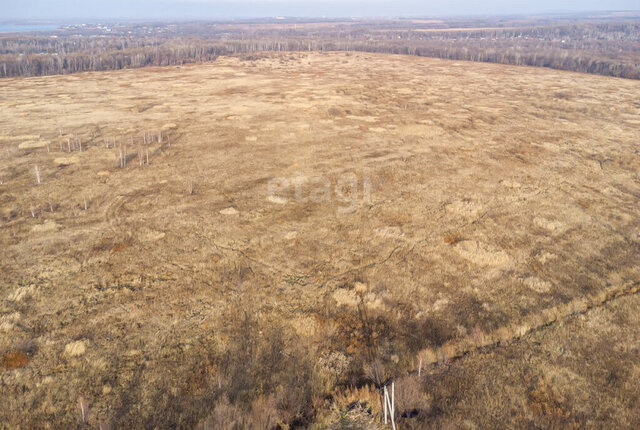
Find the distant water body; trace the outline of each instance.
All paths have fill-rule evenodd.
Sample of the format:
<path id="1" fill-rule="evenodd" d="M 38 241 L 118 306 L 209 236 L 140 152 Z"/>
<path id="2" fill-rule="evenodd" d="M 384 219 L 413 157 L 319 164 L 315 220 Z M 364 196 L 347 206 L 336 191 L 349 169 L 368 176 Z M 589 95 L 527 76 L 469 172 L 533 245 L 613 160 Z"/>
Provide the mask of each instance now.
<path id="1" fill-rule="evenodd" d="M 0 33 L 20 32 L 41 31 L 54 30 L 58 28 L 58 25 L 44 25 L 14 24 L 0 24 Z"/>

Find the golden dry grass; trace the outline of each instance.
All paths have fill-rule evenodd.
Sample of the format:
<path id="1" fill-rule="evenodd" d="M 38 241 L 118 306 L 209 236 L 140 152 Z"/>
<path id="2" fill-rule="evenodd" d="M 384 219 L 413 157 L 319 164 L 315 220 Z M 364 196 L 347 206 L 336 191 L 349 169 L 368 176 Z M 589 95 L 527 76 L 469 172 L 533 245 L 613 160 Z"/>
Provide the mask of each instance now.
<path id="1" fill-rule="evenodd" d="M 126 427 L 228 423 L 243 414 L 255 424 L 349 419 L 327 399 L 350 399 L 343 385 L 364 386 L 375 378 L 367 348 L 375 344 L 382 375 L 398 377 L 416 369 L 419 358 L 436 380 L 411 409 L 421 409 L 423 420 L 461 425 L 460 410 L 486 425 L 504 422 L 550 426 L 563 422 L 584 424 L 580 400 L 549 386 L 546 370 L 517 381 L 499 379 L 486 395 L 479 378 L 465 385 L 429 366 L 440 362 L 466 375 L 486 361 L 475 349 L 508 344 L 550 323 L 599 305 L 637 286 L 640 255 L 638 82 L 540 69 L 384 55 L 311 53 L 264 56 L 252 61 L 225 57 L 212 64 L 3 80 L 0 101 L 0 249 L 0 350 L 6 358 L 2 371 L 1 419 L 9 425 L 53 427 L 78 423 L 78 398 L 89 404 L 88 424 L 111 423 Z M 269 199 L 268 182 L 274 178 L 327 178 L 333 186 L 344 176 L 358 179 L 358 203 L 354 211 L 343 211 L 350 201 L 297 202 L 290 193 Z M 468 411 L 496 410 L 501 388 L 518 383 L 513 402 L 530 401 L 529 415 L 514 414 L 491 423 Z M 528 343 L 502 359 L 504 369 L 526 367 Z M 126 168 L 119 168 L 119 148 L 106 148 L 104 139 L 116 139 L 130 155 Z M 308 391 L 294 391 L 301 381 L 284 379 L 301 368 L 294 359 L 303 362 Z M 165 134 L 163 143 L 141 144 L 143 131 Z M 68 153 L 67 141 L 78 135 L 84 150 Z M 628 320 L 617 325 L 637 342 L 640 338 Z M 589 359 L 587 348 L 575 357 L 574 370 Z M 571 333 L 558 328 L 556 342 L 573 341 Z M 149 165 L 139 165 L 138 149 L 149 152 Z M 637 381 L 637 371 L 629 370 L 621 385 Z M 369 201 L 362 197 L 364 179 L 372 185 Z M 582 388 L 595 395 L 600 380 Z M 34 167 L 40 170 L 43 183 L 36 185 Z M 252 360 L 275 365 L 260 369 Z M 498 375 L 497 363 L 485 375 Z M 450 362 L 471 351 L 471 357 Z"/>

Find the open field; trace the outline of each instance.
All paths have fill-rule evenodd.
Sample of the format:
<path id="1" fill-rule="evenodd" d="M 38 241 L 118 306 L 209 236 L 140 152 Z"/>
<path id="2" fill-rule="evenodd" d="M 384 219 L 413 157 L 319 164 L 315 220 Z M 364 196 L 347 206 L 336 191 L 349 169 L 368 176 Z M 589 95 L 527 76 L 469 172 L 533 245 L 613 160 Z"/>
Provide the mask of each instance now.
<path id="1" fill-rule="evenodd" d="M 299 426 L 377 428 L 380 422 L 379 396 L 373 386 L 395 378 L 401 428 L 570 427 L 640 427 L 640 332 L 638 328 L 640 237 L 640 122 L 639 81 L 535 68 L 364 53 L 259 53 L 249 58 L 220 57 L 215 63 L 31 78 L 5 78 L 0 83 L 0 424 L 9 427 L 171 428 L 178 427 L 228 428 L 234 420 L 252 428 Z"/>

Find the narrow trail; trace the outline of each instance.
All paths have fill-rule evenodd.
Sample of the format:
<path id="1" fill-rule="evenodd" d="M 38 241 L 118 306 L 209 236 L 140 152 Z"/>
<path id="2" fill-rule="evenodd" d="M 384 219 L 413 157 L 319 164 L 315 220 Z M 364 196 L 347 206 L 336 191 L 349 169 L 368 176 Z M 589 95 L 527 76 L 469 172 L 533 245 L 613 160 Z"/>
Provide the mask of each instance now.
<path id="1" fill-rule="evenodd" d="M 439 348 L 422 350 L 418 355 L 418 366 L 408 374 L 417 374 L 424 370 L 432 369 L 450 361 L 460 359 L 477 351 L 487 351 L 502 346 L 518 342 L 534 332 L 548 329 L 558 322 L 565 321 L 577 315 L 586 314 L 593 310 L 603 307 L 615 300 L 637 294 L 640 290 L 640 281 L 634 281 L 623 286 L 613 287 L 590 296 L 573 300 L 563 305 L 553 307 L 545 310 L 531 318 L 531 321 L 516 323 L 500 328 L 489 334 L 471 334 L 462 339 L 444 345 Z"/>

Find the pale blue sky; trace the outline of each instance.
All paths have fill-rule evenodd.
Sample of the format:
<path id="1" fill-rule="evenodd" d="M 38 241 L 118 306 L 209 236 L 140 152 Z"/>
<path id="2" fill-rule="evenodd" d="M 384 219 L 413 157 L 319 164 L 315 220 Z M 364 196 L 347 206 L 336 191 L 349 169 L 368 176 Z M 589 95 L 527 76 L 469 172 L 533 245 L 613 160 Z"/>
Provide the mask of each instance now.
<path id="1" fill-rule="evenodd" d="M 552 0 L 524 1 L 492 0 L 479 1 L 467 0 L 375 0 L 371 1 L 355 0 L 328 1 L 316 0 L 228 0 L 224 1 L 212 0 L 0 0 L 0 21 L 23 19 L 53 19 L 57 20 L 74 19 L 207 19 L 241 17 L 299 16 L 310 17 L 344 17 L 348 16 L 367 17 L 472 15 L 541 13 L 552 12 L 574 12 L 616 10 L 640 10 L 640 0 Z"/>

